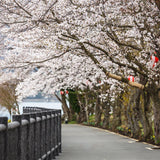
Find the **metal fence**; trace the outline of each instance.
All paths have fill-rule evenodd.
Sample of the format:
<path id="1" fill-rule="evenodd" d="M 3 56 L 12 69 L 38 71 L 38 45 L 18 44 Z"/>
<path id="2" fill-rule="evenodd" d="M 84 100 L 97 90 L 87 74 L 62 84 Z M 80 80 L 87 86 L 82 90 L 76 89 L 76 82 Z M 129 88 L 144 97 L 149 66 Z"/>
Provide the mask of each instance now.
<path id="1" fill-rule="evenodd" d="M 8 118 L 6 117 L 0 117 L 0 160 L 51 160 L 55 158 L 55 156 L 58 156 L 61 151 L 61 110 L 55 110 L 33 107 L 26 107 L 22 109 L 24 110 L 22 115 L 13 115 L 12 120 L 13 118 L 13 123 L 8 123 Z"/>

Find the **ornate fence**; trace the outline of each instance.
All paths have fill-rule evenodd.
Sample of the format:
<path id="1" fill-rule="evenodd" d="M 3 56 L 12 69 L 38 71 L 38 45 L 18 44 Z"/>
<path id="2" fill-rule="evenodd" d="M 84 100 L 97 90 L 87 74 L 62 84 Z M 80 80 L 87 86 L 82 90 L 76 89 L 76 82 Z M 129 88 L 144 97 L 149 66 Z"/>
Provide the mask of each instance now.
<path id="1" fill-rule="evenodd" d="M 6 117 L 0 117 L 0 160 L 51 160 L 55 158 L 55 156 L 58 156 L 61 151 L 61 110 L 53 110 L 41 108 L 29 107 L 24 107 L 23 110 L 23 114 L 21 115 L 13 115 L 12 120 L 13 118 L 13 122 L 8 124 L 8 118 Z"/>

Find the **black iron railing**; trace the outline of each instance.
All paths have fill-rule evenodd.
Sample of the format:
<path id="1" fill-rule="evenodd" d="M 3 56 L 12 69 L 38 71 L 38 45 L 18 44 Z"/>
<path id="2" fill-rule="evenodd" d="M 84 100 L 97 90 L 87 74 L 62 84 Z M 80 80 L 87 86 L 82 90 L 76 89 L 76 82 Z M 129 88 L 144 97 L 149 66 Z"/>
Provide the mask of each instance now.
<path id="1" fill-rule="evenodd" d="M 23 110 L 23 114 L 21 115 L 14 115 L 12 116 L 13 122 L 9 123 L 8 122 L 8 118 L 6 117 L 0 117 L 0 159 L 3 160 L 49 160 L 53 159 L 57 156 L 58 156 L 61 151 L 61 110 L 54 110 L 42 108 L 34 107 L 24 107 Z"/>

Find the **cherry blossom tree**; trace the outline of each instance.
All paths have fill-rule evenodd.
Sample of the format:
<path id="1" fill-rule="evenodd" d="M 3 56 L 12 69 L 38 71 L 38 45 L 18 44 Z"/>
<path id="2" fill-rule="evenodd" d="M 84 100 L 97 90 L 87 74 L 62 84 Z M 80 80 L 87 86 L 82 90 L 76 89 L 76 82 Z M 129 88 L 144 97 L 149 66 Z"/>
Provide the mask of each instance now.
<path id="1" fill-rule="evenodd" d="M 4 44 L 6 48 L 3 61 L 1 61 L 2 75 L 4 75 L 1 81 L 4 81 L 9 75 L 13 78 L 17 77 L 21 81 L 17 89 L 18 93 L 21 98 L 29 94 L 36 94 L 40 89 L 47 93 L 52 93 L 58 89 L 73 88 L 77 87 L 84 88 L 87 79 L 90 83 L 92 88 L 97 82 L 97 77 L 103 81 L 112 84 L 111 78 L 127 84 L 134 87 L 138 88 L 136 93 L 142 89 L 146 92 L 150 92 L 154 103 L 154 117 L 156 142 L 159 143 L 160 139 L 160 118 L 160 83 L 159 72 L 160 66 L 158 60 L 151 61 L 150 57 L 153 56 L 160 59 L 160 40 L 159 27 L 160 23 L 159 10 L 159 2 L 151 0 L 88 0 L 86 1 L 82 0 L 78 1 L 74 0 L 36 0 L 32 1 L 22 0 L 15 0 L 11 2 L 7 0 L 1 0 L 0 5 L 1 29 L 1 33 L 7 37 Z M 136 77 L 136 82 L 132 82 L 127 79 L 128 74 Z M 7 73 L 3 71 L 7 69 Z M 27 85 L 31 83 L 32 81 L 32 85 Z"/>

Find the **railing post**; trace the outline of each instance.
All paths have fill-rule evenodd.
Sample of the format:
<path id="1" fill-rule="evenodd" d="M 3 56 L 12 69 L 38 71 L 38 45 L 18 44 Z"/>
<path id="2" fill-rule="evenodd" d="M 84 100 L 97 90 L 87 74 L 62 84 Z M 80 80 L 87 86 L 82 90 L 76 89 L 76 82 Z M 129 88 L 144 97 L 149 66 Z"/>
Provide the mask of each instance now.
<path id="1" fill-rule="evenodd" d="M 57 157 L 59 155 L 58 148 L 58 114 L 56 110 L 55 112 L 55 140 L 56 144 L 55 142 L 56 148 L 55 153 Z"/>
<path id="2" fill-rule="evenodd" d="M 52 154 L 52 158 L 55 159 L 55 111 L 52 111 L 51 124 L 51 149 L 52 153 L 50 154 Z"/>
<path id="3" fill-rule="evenodd" d="M 27 108 L 25 107 L 23 107 L 23 113 L 27 113 Z"/>
<path id="4" fill-rule="evenodd" d="M 36 133 L 37 135 L 36 131 L 37 133 L 36 128 L 36 123 L 37 125 L 36 119 L 36 113 L 31 112 L 33 113 L 30 114 L 30 118 L 32 118 L 36 121 L 31 124 L 33 126 L 33 130 L 32 135 L 33 133 L 32 137 L 33 135 L 32 139 L 33 137 L 32 141 L 34 141 L 30 143 L 32 143 L 32 149 L 33 159 L 36 160 L 37 152 L 37 138 Z"/>
<path id="5" fill-rule="evenodd" d="M 37 118 L 38 120 L 38 116 L 41 120 L 38 122 L 36 123 L 39 123 L 39 128 L 36 129 L 38 129 L 37 132 L 39 132 L 38 135 L 39 133 L 38 138 L 37 140 L 39 141 L 37 141 L 38 143 L 38 149 L 39 147 L 37 155 L 39 159 L 40 158 L 42 157 L 42 146 L 43 148 L 42 139 L 42 113 L 41 112 L 37 112 Z"/>
<path id="6" fill-rule="evenodd" d="M 1 155 L 2 160 L 7 160 L 8 150 L 8 146 L 7 148 L 8 142 L 8 118 L 6 117 L 0 117 L 0 124 L 1 124 L 5 125 L 6 128 L 4 132 L 4 150 L 1 151 L 5 153 L 1 153 L 4 155 Z"/>
<path id="7" fill-rule="evenodd" d="M 23 114 L 22 119 L 24 119 L 28 121 L 27 130 L 27 145 L 26 143 L 27 147 L 26 146 L 27 149 L 26 158 L 27 160 L 31 159 L 30 154 L 30 139 L 31 141 L 30 134 L 30 114 L 29 113 L 27 114 Z"/>
<path id="8" fill-rule="evenodd" d="M 47 150 L 46 146 L 47 148 L 46 143 L 46 138 L 47 140 L 46 135 L 46 118 L 47 120 L 46 112 L 42 112 L 42 139 L 43 143 L 42 141 L 43 145 L 42 143 L 43 147 L 43 156 L 46 155 Z"/>
<path id="9" fill-rule="evenodd" d="M 48 131 L 47 136 L 48 134 L 47 138 L 48 137 L 47 141 L 49 142 L 47 143 L 48 145 L 47 149 L 48 147 L 48 154 L 49 152 L 48 157 L 49 160 L 52 159 L 51 148 L 52 150 L 51 143 L 51 120 L 52 116 L 51 118 L 52 114 L 50 110 L 48 111 L 47 112 L 48 117 L 47 122 L 47 126 L 48 130 L 47 128 Z"/>
<path id="10" fill-rule="evenodd" d="M 25 149 L 28 153 L 24 155 L 28 158 L 25 159 L 36 160 L 46 160 L 55 159 L 55 156 L 58 156 L 61 151 L 61 111 L 59 110 L 52 110 L 43 108 L 33 107 L 26 107 L 22 110 L 26 113 L 29 113 L 23 115 L 23 119 L 25 119 L 29 121 L 28 128 L 25 127 L 25 131 L 28 135 L 25 136 L 28 137 L 28 144 L 26 144 Z"/>
<path id="11" fill-rule="evenodd" d="M 21 160 L 23 156 L 22 153 L 22 151 L 23 147 L 22 149 L 21 144 L 22 136 L 21 138 L 22 132 L 22 115 L 13 115 L 12 117 L 13 121 L 15 121 L 19 122 L 20 126 L 19 124 L 18 133 L 18 147 L 17 145 L 18 151 L 17 150 L 18 154 L 18 159 L 16 160 Z"/>
<path id="12" fill-rule="evenodd" d="M 58 125 L 59 129 L 59 134 L 58 132 L 59 138 L 59 153 L 63 152 L 62 151 L 62 146 L 61 133 L 61 110 L 59 110 L 58 118 L 59 120 L 59 127 Z"/>

